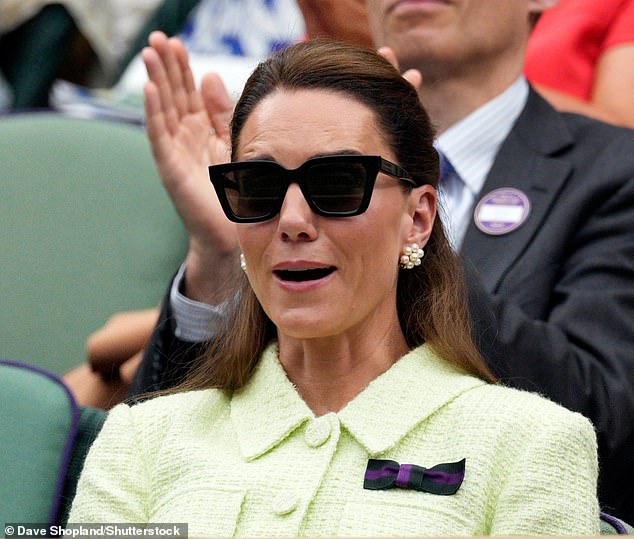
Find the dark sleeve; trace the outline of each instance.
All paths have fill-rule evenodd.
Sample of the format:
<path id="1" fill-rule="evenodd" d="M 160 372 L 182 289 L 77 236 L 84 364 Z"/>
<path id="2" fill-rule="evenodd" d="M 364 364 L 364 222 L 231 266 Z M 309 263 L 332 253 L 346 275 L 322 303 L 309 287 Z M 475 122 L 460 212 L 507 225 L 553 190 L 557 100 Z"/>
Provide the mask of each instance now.
<path id="1" fill-rule="evenodd" d="M 128 397 L 137 398 L 144 393 L 169 389 L 179 384 L 186 376 L 201 354 L 206 343 L 192 343 L 183 341 L 176 337 L 176 326 L 170 305 L 169 296 L 171 282 L 162 304 L 158 322 L 154 330 L 149 344 L 146 349 L 141 363 L 129 388 Z"/>
<path id="2" fill-rule="evenodd" d="M 581 413 L 590 419 L 597 430 L 601 471 L 600 497 L 605 506 L 627 521 L 634 522 L 634 178 L 607 200 L 603 201 L 581 226 L 561 268 L 551 298 L 548 316 L 539 320 L 527 316 L 521 308 L 506 298 L 486 291 L 475 269 L 465 264 L 474 334 L 477 344 L 494 373 L 507 385 L 540 393 L 570 409 Z"/>

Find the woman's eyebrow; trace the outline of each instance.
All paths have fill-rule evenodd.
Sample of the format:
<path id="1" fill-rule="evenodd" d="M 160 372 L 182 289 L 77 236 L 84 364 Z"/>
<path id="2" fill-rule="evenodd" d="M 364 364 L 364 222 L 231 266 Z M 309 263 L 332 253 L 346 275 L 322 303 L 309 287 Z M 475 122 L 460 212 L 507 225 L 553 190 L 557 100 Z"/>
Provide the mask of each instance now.
<path id="1" fill-rule="evenodd" d="M 341 150 L 336 150 L 324 152 L 313 154 L 309 156 L 307 160 L 320 157 L 324 157 L 342 155 L 364 155 L 363 153 L 357 150 L 349 149 L 343 149 Z M 240 161 L 267 161 L 278 162 L 275 158 L 268 154 L 259 154 Z"/>
<path id="2" fill-rule="evenodd" d="M 315 154 L 310 157 L 311 158 L 323 157 L 339 155 L 364 155 L 363 153 L 357 150 L 349 149 L 341 149 L 343 150 L 338 150 L 321 153 Z"/>

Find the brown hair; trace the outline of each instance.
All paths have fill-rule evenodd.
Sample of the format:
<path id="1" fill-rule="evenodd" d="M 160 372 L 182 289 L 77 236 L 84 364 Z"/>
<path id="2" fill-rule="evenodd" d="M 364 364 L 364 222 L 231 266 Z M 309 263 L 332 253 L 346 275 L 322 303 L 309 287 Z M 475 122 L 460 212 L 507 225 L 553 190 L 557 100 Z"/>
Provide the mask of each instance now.
<path id="1" fill-rule="evenodd" d="M 374 111 L 386 140 L 392 148 L 399 164 L 420 184 L 427 183 L 436 186 L 439 174 L 438 156 L 433 146 L 433 128 L 415 90 L 389 62 L 372 50 L 329 40 L 316 40 L 294 45 L 281 51 L 259 65 L 249 79 L 236 106 L 231 127 L 232 156 L 234 160 L 244 124 L 257 105 L 275 90 L 324 89 L 342 93 L 364 104 Z M 411 270 L 400 270 L 397 287 L 397 308 L 401 327 L 410 349 L 427 342 L 444 358 L 465 371 L 489 381 L 495 380 L 472 340 L 465 288 L 461 269 L 445 235 L 441 221 L 436 218 L 430 238 L 425 248 L 426 254 L 422 264 Z M 249 378 L 265 346 L 276 337 L 276 328 L 262 308 L 244 274 L 237 275 L 237 291 L 230 303 L 224 327 L 213 341 L 190 378 L 180 389 L 197 389 L 215 387 L 233 389 L 241 387 Z"/>

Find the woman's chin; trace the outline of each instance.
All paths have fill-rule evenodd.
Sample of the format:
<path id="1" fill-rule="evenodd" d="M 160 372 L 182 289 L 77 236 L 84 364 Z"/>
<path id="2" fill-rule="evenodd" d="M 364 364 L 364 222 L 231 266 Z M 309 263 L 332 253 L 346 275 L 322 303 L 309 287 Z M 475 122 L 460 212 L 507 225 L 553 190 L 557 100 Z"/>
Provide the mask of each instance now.
<path id="1" fill-rule="evenodd" d="M 320 315 L 315 308 L 306 307 L 302 309 L 288 309 L 278 317 L 272 318 L 278 330 L 278 334 L 297 339 L 311 339 L 331 337 L 343 332 L 344 326 L 343 321 L 337 322 L 336 317 L 325 315 Z"/>

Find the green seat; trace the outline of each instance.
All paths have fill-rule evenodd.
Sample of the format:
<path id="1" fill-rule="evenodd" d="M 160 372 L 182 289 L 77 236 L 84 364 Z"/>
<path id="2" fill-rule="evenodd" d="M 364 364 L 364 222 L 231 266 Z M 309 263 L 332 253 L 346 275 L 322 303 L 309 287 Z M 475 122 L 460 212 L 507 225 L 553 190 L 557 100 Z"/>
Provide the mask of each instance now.
<path id="1" fill-rule="evenodd" d="M 58 507 L 56 523 L 63 524 L 67 522 L 74 497 L 76 493 L 77 485 L 84 463 L 85 459 L 92 444 L 101 429 L 108 413 L 103 410 L 90 407 L 80 407 L 80 411 L 79 422 L 62 489 L 61 490 L 61 496 L 58 503 Z"/>
<path id="2" fill-rule="evenodd" d="M 634 527 L 611 515 L 602 512 L 600 516 L 600 531 L 601 535 L 634 535 Z"/>
<path id="3" fill-rule="evenodd" d="M 0 521 L 4 523 L 38 523 L 58 524 L 65 521 L 70 503 L 74 495 L 77 481 L 87 451 L 105 419 L 106 411 L 79 407 L 61 379 L 49 371 L 26 364 L 0 359 L 0 467 L 2 478 L 0 485 Z"/>
<path id="4" fill-rule="evenodd" d="M 0 254 L 2 261 L 0 265 L 0 357 L 15 357 L 61 374 L 84 360 L 84 340 L 114 312 L 151 307 L 159 304 L 167 282 L 182 260 L 186 249 L 186 234 L 156 173 L 144 131 L 138 126 L 102 120 L 83 120 L 50 113 L 30 113 L 0 117 Z"/>

